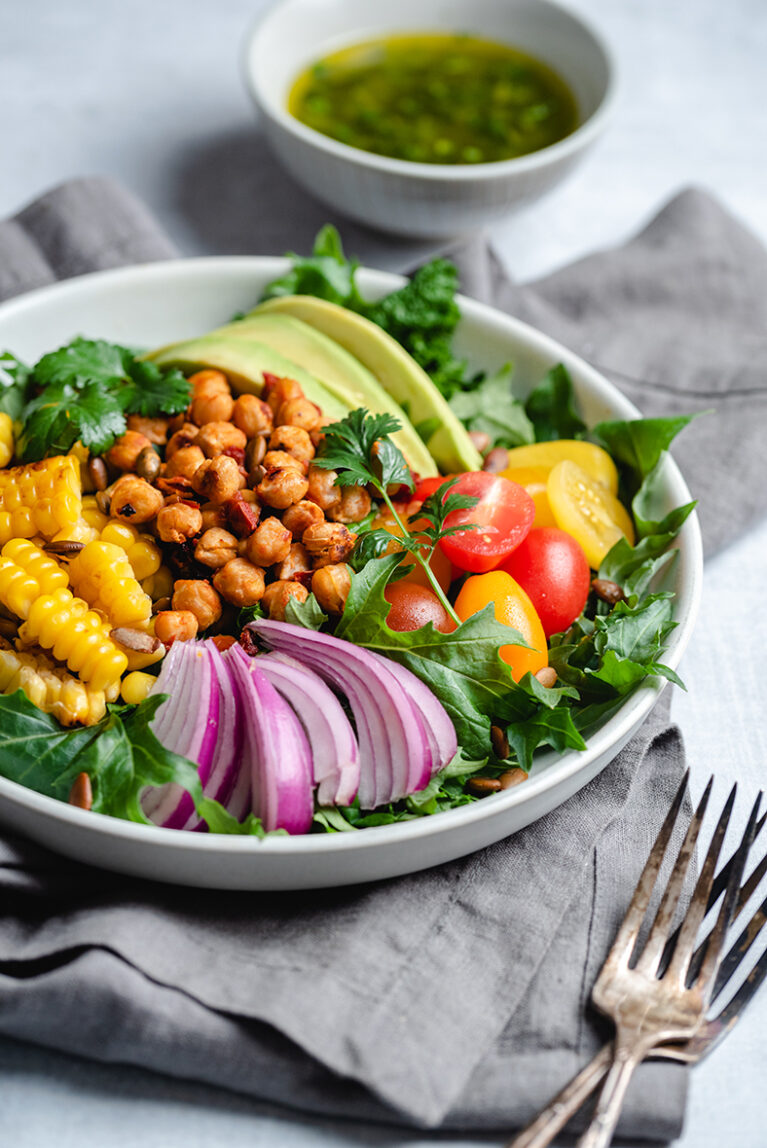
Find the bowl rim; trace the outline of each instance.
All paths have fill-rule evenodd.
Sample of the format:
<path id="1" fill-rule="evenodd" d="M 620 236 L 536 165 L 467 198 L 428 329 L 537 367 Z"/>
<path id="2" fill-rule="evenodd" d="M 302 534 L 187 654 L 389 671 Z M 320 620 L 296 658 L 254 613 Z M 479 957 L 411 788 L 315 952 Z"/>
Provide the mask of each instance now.
<path id="1" fill-rule="evenodd" d="M 259 111 L 276 126 L 310 147 L 314 147 L 336 159 L 388 175 L 415 178 L 434 182 L 442 180 L 463 183 L 478 181 L 492 182 L 536 171 L 568 158 L 591 144 L 604 129 L 615 107 L 617 93 L 615 56 L 607 41 L 590 20 L 557 0 L 536 0 L 536 5 L 571 19 L 581 27 L 602 56 L 606 73 L 605 87 L 599 102 L 591 114 L 568 135 L 562 139 L 528 154 L 510 159 L 467 165 L 433 164 L 387 157 L 342 143 L 301 122 L 270 96 L 262 86 L 252 61 L 259 39 L 281 8 L 301 0 L 279 0 L 253 22 L 244 39 L 240 57 L 240 67 L 247 90 Z"/>
<path id="2" fill-rule="evenodd" d="M 0 777 L 0 801 L 22 806 L 53 821 L 67 823 L 85 831 L 134 843 L 142 841 L 173 850 L 193 849 L 202 853 L 219 853 L 310 857 L 372 848 L 436 836 L 488 817 L 487 803 L 478 802 L 424 818 L 376 827 L 368 832 L 357 832 L 264 838 L 183 832 L 86 811 L 34 791 L 7 778 Z M 251 270 L 257 274 L 278 275 L 288 269 L 289 261 L 283 257 L 246 255 L 168 260 L 94 272 L 41 287 L 0 304 L 0 326 L 4 319 L 62 295 L 88 294 L 94 283 L 109 291 L 109 286 L 138 285 L 152 279 L 182 281 L 191 272 L 229 273 Z M 649 679 L 627 698 L 618 711 L 588 738 L 586 750 L 559 755 L 549 750 L 547 764 L 524 785 L 494 795 L 492 814 L 499 817 L 518 805 L 530 803 L 581 772 L 613 746 L 618 746 L 645 719 L 668 682 L 664 679 Z M 606 377 L 555 339 L 489 305 L 459 294 L 456 298 L 462 313 L 510 338 L 522 341 L 533 351 L 574 369 L 596 395 L 609 401 L 616 416 L 637 417 L 640 412 Z M 690 606 L 674 631 L 664 660 L 673 670 L 678 666 L 694 627 L 702 591 L 703 550 L 698 515 L 693 510 L 679 535 L 679 546 L 687 552 L 688 570 L 685 587 Z M 362 267 L 358 270 L 360 285 L 382 293 L 407 282 L 404 276 Z M 679 503 L 691 501 L 690 492 L 673 457 L 667 457 L 664 480 Z"/>

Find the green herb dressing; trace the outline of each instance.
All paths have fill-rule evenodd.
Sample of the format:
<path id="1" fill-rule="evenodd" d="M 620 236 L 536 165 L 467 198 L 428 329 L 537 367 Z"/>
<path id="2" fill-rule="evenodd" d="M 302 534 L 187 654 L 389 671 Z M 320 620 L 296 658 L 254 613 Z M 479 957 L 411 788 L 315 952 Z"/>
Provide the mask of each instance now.
<path id="1" fill-rule="evenodd" d="M 464 35 L 421 34 L 388 38 L 355 45 L 325 57 L 299 75 L 289 92 L 288 111 L 302 123 L 349 146 L 398 159 L 437 164 L 472 164 L 501 161 L 525 155 L 555 143 L 573 132 L 578 124 L 577 104 L 565 81 L 543 62 L 511 46 Z"/>

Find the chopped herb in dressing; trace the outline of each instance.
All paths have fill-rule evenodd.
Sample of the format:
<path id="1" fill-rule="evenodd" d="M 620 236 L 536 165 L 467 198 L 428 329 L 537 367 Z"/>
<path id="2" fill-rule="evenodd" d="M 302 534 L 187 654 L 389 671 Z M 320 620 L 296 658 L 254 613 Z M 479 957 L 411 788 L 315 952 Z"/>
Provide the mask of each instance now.
<path id="1" fill-rule="evenodd" d="M 566 83 L 544 63 L 509 45 L 462 35 L 425 34 L 414 36 L 399 36 L 348 47 L 321 60 L 298 76 L 289 95 L 288 109 L 297 119 L 312 128 L 347 145 L 394 158 L 436 164 L 472 164 L 501 161 L 531 153 L 559 141 L 574 131 L 578 123 L 576 102 Z"/>

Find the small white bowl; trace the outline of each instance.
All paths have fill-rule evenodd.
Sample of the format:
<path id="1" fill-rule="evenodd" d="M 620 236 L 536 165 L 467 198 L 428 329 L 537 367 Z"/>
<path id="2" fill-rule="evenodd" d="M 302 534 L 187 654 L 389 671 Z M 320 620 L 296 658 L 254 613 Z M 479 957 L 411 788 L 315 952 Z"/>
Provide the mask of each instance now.
<path id="1" fill-rule="evenodd" d="M 271 146 L 294 179 L 332 208 L 366 225 L 413 237 L 447 237 L 480 228 L 533 201 L 562 180 L 604 129 L 613 101 L 613 64 L 611 54 L 599 35 L 581 18 L 549 0 L 390 0 L 384 5 L 378 0 L 281 0 L 260 20 L 247 38 L 244 62 L 245 78 Z M 288 93 L 297 76 L 318 59 L 348 45 L 408 31 L 459 31 L 514 45 L 546 62 L 569 83 L 578 104 L 579 128 L 558 143 L 519 158 L 477 165 L 426 164 L 385 157 L 345 145 L 299 122 L 287 109 Z"/>

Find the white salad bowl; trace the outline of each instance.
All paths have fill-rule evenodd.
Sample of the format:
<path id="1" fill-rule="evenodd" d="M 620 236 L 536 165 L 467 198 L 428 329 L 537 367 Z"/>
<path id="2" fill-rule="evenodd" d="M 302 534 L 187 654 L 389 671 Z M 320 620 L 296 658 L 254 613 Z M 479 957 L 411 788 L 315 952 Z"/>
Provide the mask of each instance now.
<path id="1" fill-rule="evenodd" d="M 394 877 L 455 859 L 509 836 L 566 801 L 610 763 L 647 715 L 666 683 L 662 678 L 643 685 L 589 737 L 585 751 L 547 752 L 537 757 L 529 779 L 520 786 L 469 805 L 421 819 L 347 833 L 259 839 L 177 831 L 120 820 L 69 806 L 0 777 L 0 822 L 69 857 L 121 873 L 192 886 L 232 889 L 271 890 L 328 887 Z M 28 362 L 80 335 L 148 347 L 199 335 L 255 304 L 267 282 L 286 271 L 286 261 L 278 258 L 226 257 L 160 263 L 94 274 L 33 292 L 0 306 L 0 344 Z M 475 367 L 493 369 L 513 360 L 515 388 L 523 395 L 557 362 L 570 371 L 586 423 L 591 425 L 606 418 L 637 417 L 638 411 L 603 376 L 555 341 L 513 318 L 466 298 L 459 298 L 462 316 L 457 335 L 458 350 Z M 675 669 L 690 637 L 698 606 L 702 579 L 702 547 L 695 513 L 685 523 L 678 540 L 679 560 L 672 564 L 666 587 L 675 592 L 675 628 L 663 660 Z M 675 463 L 668 459 L 660 495 L 664 510 L 689 501 L 691 496 Z M 359 272 L 359 286 L 369 298 L 379 297 L 403 283 L 399 276 L 364 269 Z"/>
<path id="2" fill-rule="evenodd" d="M 246 40 L 243 63 L 245 78 L 269 143 L 290 174 L 312 194 L 339 212 L 370 226 L 414 237 L 445 237 L 478 229 L 539 198 L 567 175 L 601 134 L 613 105 L 614 67 L 609 48 L 583 17 L 549 0 L 389 0 L 384 6 L 377 0 L 281 0 L 257 23 Z M 301 123 L 287 109 L 288 92 L 298 75 L 321 57 L 350 45 L 403 32 L 464 32 L 515 46 L 548 63 L 570 86 L 579 108 L 579 127 L 566 138 L 536 152 L 511 160 L 471 165 L 426 164 L 390 158 L 345 145 Z"/>

